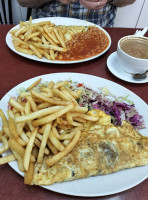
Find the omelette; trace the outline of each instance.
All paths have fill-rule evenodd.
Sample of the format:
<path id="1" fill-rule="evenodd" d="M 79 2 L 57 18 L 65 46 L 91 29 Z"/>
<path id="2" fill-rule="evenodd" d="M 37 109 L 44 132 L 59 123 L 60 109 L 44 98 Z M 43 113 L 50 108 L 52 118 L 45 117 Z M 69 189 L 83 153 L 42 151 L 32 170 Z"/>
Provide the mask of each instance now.
<path id="1" fill-rule="evenodd" d="M 34 185 L 51 185 L 51 184 L 85 178 L 93 176 L 108 174 L 113 173 L 120 170 L 131 168 L 148 164 L 148 138 L 139 134 L 132 126 L 124 120 L 121 126 L 116 126 L 111 123 L 111 118 L 107 115 L 101 111 L 99 120 L 96 122 L 87 122 L 83 127 L 81 135 L 77 144 L 70 153 L 52 166 L 50 168 L 46 163 L 47 156 L 45 157 L 43 163 L 41 164 L 36 163 L 34 173 L 33 179 L 31 184 Z"/>

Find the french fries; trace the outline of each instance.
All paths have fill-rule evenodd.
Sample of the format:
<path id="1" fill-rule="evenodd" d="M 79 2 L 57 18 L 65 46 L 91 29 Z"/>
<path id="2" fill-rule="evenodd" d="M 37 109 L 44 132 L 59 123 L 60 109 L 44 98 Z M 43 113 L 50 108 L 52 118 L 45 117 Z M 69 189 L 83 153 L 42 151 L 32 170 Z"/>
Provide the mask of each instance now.
<path id="1" fill-rule="evenodd" d="M 87 28 L 84 26 L 59 26 L 54 24 L 49 21 L 46 21 L 37 23 L 33 23 L 32 21 L 32 17 L 31 16 L 28 22 L 24 22 L 20 21 L 19 27 L 18 29 L 14 29 L 9 32 L 11 35 L 13 45 L 16 51 L 17 51 L 24 54 L 33 55 L 37 56 L 40 59 L 45 58 L 49 60 L 56 60 L 56 58 L 59 54 L 59 59 L 63 56 L 59 53 L 62 52 L 67 52 L 68 48 L 67 41 L 71 40 L 72 39 L 72 35 L 81 32 L 87 31 Z"/>
<path id="2" fill-rule="evenodd" d="M 64 39 L 63 31 L 58 27 L 53 24 L 49 21 L 42 22 L 38 23 L 32 23 L 32 18 L 30 18 L 29 23 L 27 22 L 20 22 L 20 27 L 17 29 L 10 31 L 10 33 L 12 36 L 12 40 L 14 47 L 18 52 L 31 55 L 34 55 L 41 59 L 44 57 L 49 60 L 55 60 L 56 55 L 57 57 L 58 52 L 67 52 L 66 43 Z"/>
<path id="3" fill-rule="evenodd" d="M 34 172 L 34 165 L 36 165 L 32 162 L 30 162 L 28 171 L 25 173 L 24 178 L 24 184 L 26 184 L 30 185 L 32 181 Z"/>
<path id="4" fill-rule="evenodd" d="M 45 128 L 45 130 L 43 134 L 43 137 L 41 143 L 40 149 L 38 155 L 37 161 L 38 163 L 42 163 L 45 150 L 45 149 L 47 142 L 48 137 L 50 133 L 51 125 L 52 124 L 47 124 Z"/>
<path id="5" fill-rule="evenodd" d="M 12 155 L 10 155 L 3 157 L 0 158 L 0 165 L 5 164 L 9 162 L 15 161 L 16 160 L 15 156 L 11 154 Z"/>
<path id="6" fill-rule="evenodd" d="M 60 152 L 52 157 L 46 160 L 47 165 L 50 167 L 60 160 L 60 159 L 68 154 L 74 147 L 77 143 L 79 139 L 81 133 L 80 129 L 79 132 L 78 130 L 74 137 L 72 141 L 71 141 L 69 145 L 67 145 L 67 147 L 61 152 Z"/>
<path id="7" fill-rule="evenodd" d="M 27 88 L 26 92 L 21 92 L 17 98 L 10 98 L 8 107 L 11 106 L 11 107 L 7 112 L 7 118 L 1 108 L 0 110 L 0 117 L 2 121 L 2 130 L 0 130 L 0 141 L 2 142 L 3 146 L 0 147 L 0 155 L 8 151 L 11 151 L 11 154 L 0 158 L 0 165 L 16 160 L 20 171 L 24 172 L 24 184 L 31 184 L 34 172 L 35 163 L 40 163 L 41 165 L 45 157 L 46 158 L 46 162 L 49 167 L 53 165 L 69 153 L 74 148 L 78 141 L 81 135 L 81 132 L 86 121 L 97 121 L 99 117 L 94 117 L 87 114 L 88 109 L 83 107 L 79 106 L 76 100 L 80 97 L 81 92 L 71 91 L 67 87 L 68 81 L 62 81 L 55 83 L 51 81 L 47 86 L 41 83 L 41 78 L 36 81 Z M 16 35 L 20 35 L 23 29 L 16 31 Z M 37 88 L 39 84 L 38 93 L 36 90 L 36 86 Z M 50 98 L 46 95 L 50 93 Z M 61 91 L 67 91 L 64 93 Z"/>
<path id="8" fill-rule="evenodd" d="M 23 162 L 25 171 L 28 171 L 29 167 L 29 163 L 31 155 L 31 153 L 33 146 L 34 142 L 38 129 L 39 128 L 35 128 L 31 134 L 31 137 L 29 138 L 29 142 L 28 142 L 24 156 Z"/>

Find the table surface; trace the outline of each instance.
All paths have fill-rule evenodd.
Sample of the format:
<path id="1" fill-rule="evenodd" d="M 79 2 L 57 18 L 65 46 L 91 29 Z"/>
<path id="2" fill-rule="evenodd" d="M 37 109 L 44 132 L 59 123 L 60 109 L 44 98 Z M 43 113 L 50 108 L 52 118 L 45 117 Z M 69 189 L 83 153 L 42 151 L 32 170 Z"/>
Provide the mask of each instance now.
<path id="1" fill-rule="evenodd" d="M 98 58 L 91 61 L 76 64 L 64 65 L 42 63 L 30 60 L 20 56 L 16 54 L 9 49 L 6 44 L 5 39 L 7 32 L 13 27 L 10 25 L 0 25 L 0 36 L 1 40 L 0 45 L 0 99 L 12 88 L 18 84 L 26 80 L 36 76 L 41 75 L 59 72 L 73 72 L 89 74 L 104 78 L 115 82 L 127 88 L 135 93 L 147 103 L 148 103 L 148 84 L 135 84 L 126 82 L 119 79 L 112 74 L 111 74 L 106 65 L 107 58 L 112 52 L 116 51 L 117 45 L 118 40 L 122 37 L 126 35 L 134 34 L 137 29 L 121 28 L 105 28 L 110 35 L 112 40 L 111 48 L 102 56 Z M 42 199 L 49 199 L 56 200 L 60 199 L 62 200 L 81 199 L 83 198 L 60 194 L 55 192 L 49 191 L 38 186 L 28 186 L 23 184 L 23 178 L 19 175 L 7 164 L 0 166 L 0 199 L 6 200 L 11 198 L 12 199 Z M 148 179 L 131 189 L 117 194 L 104 197 L 92 197 L 92 199 L 119 200 L 137 200 L 141 199 L 144 200 L 148 199 Z M 89 197 L 84 199 L 90 199 Z"/>

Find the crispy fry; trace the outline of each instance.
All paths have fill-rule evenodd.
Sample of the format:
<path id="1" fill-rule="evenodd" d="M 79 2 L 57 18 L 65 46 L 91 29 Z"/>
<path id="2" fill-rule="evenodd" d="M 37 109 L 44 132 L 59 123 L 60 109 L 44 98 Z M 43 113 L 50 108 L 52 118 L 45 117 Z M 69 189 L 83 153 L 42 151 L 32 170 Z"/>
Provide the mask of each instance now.
<path id="1" fill-rule="evenodd" d="M 53 90 L 47 87 L 44 87 L 42 88 L 41 89 L 42 92 L 50 93 L 52 97 L 54 96 L 52 91 Z"/>
<path id="2" fill-rule="evenodd" d="M 12 37 L 13 44 L 14 43 L 18 42 L 17 43 L 17 44 L 21 44 L 26 45 L 29 47 L 29 45 L 24 42 L 24 41 L 17 37 L 13 36 Z"/>
<path id="3" fill-rule="evenodd" d="M 49 148 L 53 154 L 54 155 L 55 155 L 59 152 L 56 148 L 51 142 L 48 138 L 47 144 Z"/>
<path id="4" fill-rule="evenodd" d="M 60 151 L 63 151 L 64 150 L 64 146 L 62 144 L 56 137 L 52 131 L 50 131 L 49 138 L 52 143 L 56 148 L 57 149 Z"/>
<path id="5" fill-rule="evenodd" d="M 10 155 L 8 155 L 0 158 L 0 165 L 2 165 L 16 160 L 15 156 L 12 154 Z"/>
<path id="6" fill-rule="evenodd" d="M 23 131 L 21 135 L 22 140 L 26 142 L 26 145 L 28 143 L 29 139 L 25 133 Z"/>
<path id="7" fill-rule="evenodd" d="M 63 48 L 67 48 L 66 47 L 65 43 L 63 39 L 59 34 L 57 29 L 53 29 L 55 34 L 57 37 Z"/>
<path id="8" fill-rule="evenodd" d="M 37 146 L 34 146 L 32 150 L 32 154 L 37 160 L 38 156 L 39 150 Z"/>
<path id="9" fill-rule="evenodd" d="M 29 121 L 35 119 L 39 117 L 43 117 L 44 116 L 55 112 L 65 107 L 61 106 L 54 106 L 52 107 L 47 108 L 40 110 L 36 111 L 27 115 L 18 117 L 15 118 L 15 122 L 17 123 Z"/>
<path id="10" fill-rule="evenodd" d="M 55 83 L 52 81 L 50 81 L 47 87 L 48 88 L 52 88 L 53 87 Z"/>
<path id="11" fill-rule="evenodd" d="M 17 140 L 22 147 L 26 146 L 27 143 L 19 137 L 18 138 Z"/>
<path id="12" fill-rule="evenodd" d="M 42 34 L 42 38 L 41 36 L 43 44 L 48 45 L 49 45 L 49 43 Z"/>
<path id="13" fill-rule="evenodd" d="M 83 125 L 77 122 L 74 122 L 72 116 L 70 112 L 67 112 L 66 115 L 67 122 L 71 125 L 76 126 L 81 126 Z"/>
<path id="14" fill-rule="evenodd" d="M 30 55 L 33 55 L 33 51 L 28 49 L 25 49 L 21 47 L 15 46 L 15 48 L 18 52 Z"/>
<path id="15" fill-rule="evenodd" d="M 50 158 L 47 159 L 46 162 L 49 167 L 50 167 L 60 160 L 70 152 L 74 147 L 77 143 L 81 134 L 81 132 L 82 131 L 78 130 L 73 139 L 69 144 L 70 145 L 67 145 L 63 151 L 58 153 L 58 154 L 55 155 Z"/>
<path id="16" fill-rule="evenodd" d="M 61 52 L 65 52 L 68 50 L 66 48 L 60 47 L 52 44 L 48 45 L 36 43 L 35 42 L 31 44 L 34 44 L 30 46 L 32 47 L 30 47 L 36 54 L 35 49 L 35 47 L 41 48 L 44 49 L 49 49 Z M 33 46 L 34 48 L 32 48 Z"/>
<path id="17" fill-rule="evenodd" d="M 4 130 L 2 130 L 4 129 L 0 130 L 0 143 L 2 140 L 2 136 L 6 135 L 5 134 Z"/>
<path id="18" fill-rule="evenodd" d="M 18 111 L 24 111 L 24 106 L 23 106 L 12 98 L 10 98 L 9 102 L 11 106 L 12 106 Z"/>
<path id="19" fill-rule="evenodd" d="M 63 144 L 65 147 L 70 143 L 70 139 L 65 139 L 63 142 Z"/>
<path id="20" fill-rule="evenodd" d="M 11 150 L 13 154 L 17 161 L 18 167 L 21 172 L 24 172 L 23 160 L 21 156 L 16 152 L 15 152 L 13 148 L 11 148 Z"/>
<path id="21" fill-rule="evenodd" d="M 49 54 L 48 54 L 44 49 L 43 54 L 48 60 L 51 60 L 51 58 Z"/>
<path id="22" fill-rule="evenodd" d="M 50 51 L 50 56 L 51 60 L 55 60 L 54 50 L 53 49 L 50 49 L 49 53 Z"/>
<path id="23" fill-rule="evenodd" d="M 40 78 L 32 84 L 27 88 L 28 91 L 32 89 L 41 82 L 42 79 Z"/>
<path id="24" fill-rule="evenodd" d="M 45 103 L 41 103 L 36 107 L 38 107 L 38 111 L 39 110 L 50 107 L 52 105 L 50 103 L 44 102 Z"/>
<path id="25" fill-rule="evenodd" d="M 8 119 L 9 118 L 13 118 L 14 120 L 15 116 L 12 110 L 9 109 L 7 112 Z"/>
<path id="26" fill-rule="evenodd" d="M 0 148 L 0 154 L 1 154 L 7 151 L 9 148 L 8 140 L 7 140 L 6 136 L 2 136 L 1 140 L 2 139 L 3 146 L 1 147 Z"/>
<path id="27" fill-rule="evenodd" d="M 40 92 L 40 94 L 46 97 L 53 97 L 53 94 L 52 93 Z"/>
<path id="28" fill-rule="evenodd" d="M 96 121 L 100 118 L 98 117 L 92 116 L 81 113 L 71 113 L 72 115 L 72 117 L 79 117 L 86 120 L 91 121 Z"/>
<path id="29" fill-rule="evenodd" d="M 2 136 L 2 142 L 5 150 L 6 152 L 9 148 L 9 146 L 7 138 L 4 136 Z"/>
<path id="30" fill-rule="evenodd" d="M 50 131 L 51 127 L 51 124 L 47 124 L 45 128 L 45 130 L 43 134 L 43 139 L 42 137 L 41 145 L 39 151 L 37 162 L 40 163 L 44 160 L 43 159 L 45 148 L 47 141 Z"/>
<path id="31" fill-rule="evenodd" d="M 77 99 L 81 96 L 79 95 L 84 91 L 82 90 L 78 90 L 79 92 L 74 91 L 69 89 L 70 88 L 64 88 L 64 90 L 66 90 L 70 93 L 71 93 L 72 96 L 76 99 Z"/>
<path id="32" fill-rule="evenodd" d="M 67 101 L 71 101 L 71 100 L 68 96 L 63 94 L 64 93 L 59 90 L 54 88 L 53 87 L 52 91 L 55 96 L 59 97 L 64 100 Z"/>
<path id="33" fill-rule="evenodd" d="M 61 116 L 67 112 L 73 109 L 74 108 L 74 104 L 72 103 L 69 104 L 55 113 L 54 113 L 50 115 L 37 120 L 35 120 L 32 122 L 33 126 L 36 126 L 34 127 L 41 125 L 52 121 Z"/>
<path id="34" fill-rule="evenodd" d="M 27 27 L 24 26 L 22 27 L 16 32 L 15 31 L 15 36 L 18 37 L 18 35 L 22 33 L 22 31 Z"/>
<path id="35" fill-rule="evenodd" d="M 29 167 L 27 172 L 25 172 L 24 179 L 24 184 L 26 184 L 30 185 L 32 181 L 34 173 L 34 168 L 35 166 L 34 162 L 30 162 Z"/>
<path id="36" fill-rule="evenodd" d="M 86 123 L 86 120 L 83 119 L 79 117 L 73 117 L 73 120 L 78 121 L 76 122 Z"/>
<path id="37" fill-rule="evenodd" d="M 5 149 L 3 145 L 1 148 L 0 146 L 0 154 L 2 154 L 7 151 Z"/>
<path id="38" fill-rule="evenodd" d="M 78 112 L 83 113 L 85 113 L 89 110 L 88 109 L 87 107 L 81 107 L 78 105 L 77 104 L 73 110 L 74 111 L 80 113 Z"/>
<path id="39" fill-rule="evenodd" d="M 36 104 L 32 97 L 33 96 L 28 96 L 25 98 L 29 101 L 32 111 L 37 111 L 38 109 Z M 27 114 L 29 114 L 28 112 Z"/>
<path id="40" fill-rule="evenodd" d="M 40 35 L 40 32 L 34 32 L 36 33 L 28 34 L 24 41 L 28 41 L 30 39 L 39 35 Z"/>
<path id="41" fill-rule="evenodd" d="M 62 41 L 63 43 L 64 41 L 64 43 L 63 47 L 66 48 L 66 46 L 63 33 L 62 32 L 61 28 L 58 28 L 58 32 L 60 37 Z"/>
<path id="42" fill-rule="evenodd" d="M 11 133 L 12 137 L 13 138 L 17 140 L 19 135 L 17 131 L 17 129 L 13 118 L 10 118 L 9 121 L 9 129 Z"/>
<path id="43" fill-rule="evenodd" d="M 50 39 L 51 37 L 51 40 L 57 44 L 59 44 L 59 41 L 54 37 L 53 36 L 47 29 L 45 26 L 43 28 L 45 32 L 49 37 Z"/>
<path id="44" fill-rule="evenodd" d="M 13 139 L 9 139 L 9 145 L 12 152 L 14 156 L 17 160 L 19 169 L 20 171 L 24 171 L 23 160 L 23 158 L 22 158 L 24 154 L 24 152 L 23 147 L 22 147 L 19 145 L 16 146 L 16 144 L 19 144 Z M 23 150 L 23 154 L 22 152 Z"/>
<path id="45" fill-rule="evenodd" d="M 67 101 L 55 100 L 51 98 L 46 97 L 37 92 L 33 90 L 31 92 L 33 96 L 37 97 L 39 99 L 44 100 L 42 101 L 47 102 L 54 105 L 66 105 L 70 103 Z"/>
<path id="46" fill-rule="evenodd" d="M 21 92 L 20 95 L 21 98 L 23 98 L 27 96 L 31 95 L 30 92 Z"/>
<path id="47" fill-rule="evenodd" d="M 12 138 L 12 135 L 10 131 L 9 127 L 5 126 L 3 126 L 3 129 L 6 135 L 10 138 Z"/>
<path id="48" fill-rule="evenodd" d="M 39 137 L 43 137 L 39 134 L 37 133 L 36 137 L 34 142 L 37 147 L 40 148 L 41 142 L 39 142 L 43 139 L 41 138 L 40 139 L 39 141 L 37 138 L 39 135 L 41 136 Z M 45 150 L 45 155 L 49 155 L 49 151 L 46 147 Z M 26 134 L 28 137 L 29 139 L 31 135 L 31 132 L 27 132 Z"/>
<path id="49" fill-rule="evenodd" d="M 53 125 L 52 127 L 52 131 L 54 134 L 56 138 L 60 140 L 60 136 L 57 130 Z"/>
<path id="50" fill-rule="evenodd" d="M 40 60 L 42 57 L 42 56 L 36 47 L 32 45 L 29 45 L 29 46 L 31 49 Z"/>
<path id="51" fill-rule="evenodd" d="M 18 135 L 21 136 L 25 125 L 25 123 L 23 122 L 21 123 L 16 124 L 16 127 Z"/>
<path id="52" fill-rule="evenodd" d="M 58 83 L 54 84 L 53 88 L 57 88 L 56 89 L 64 86 L 69 83 L 67 82 L 69 81 L 59 81 L 61 82 L 56 82 Z"/>
<path id="53" fill-rule="evenodd" d="M 25 150 L 24 158 L 23 163 L 24 163 L 24 167 L 25 171 L 28 171 L 29 167 L 30 157 L 31 157 L 31 153 L 33 146 L 34 142 L 38 129 L 39 128 L 35 128 L 31 134 L 29 141 Z"/>
<path id="54" fill-rule="evenodd" d="M 5 116 L 4 111 L 3 113 L 2 109 L 0 109 L 0 116 L 2 120 L 3 125 L 8 127 L 8 121 L 6 117 Z"/>
<path id="55" fill-rule="evenodd" d="M 77 104 L 78 104 L 74 97 L 67 91 L 66 90 L 62 90 L 62 92 L 61 93 L 68 98 L 70 98 L 68 99 L 76 103 Z"/>
<path id="56" fill-rule="evenodd" d="M 22 159 L 24 158 L 25 148 L 20 145 L 19 142 L 14 139 L 9 139 L 9 143 L 10 149 L 17 153 Z M 31 155 L 30 161 L 33 162 L 35 162 L 35 158 Z"/>
<path id="57" fill-rule="evenodd" d="M 50 44 L 57 46 L 59 46 L 54 42 L 53 42 L 51 38 L 44 32 L 42 34 L 43 36 L 49 43 Z M 45 44 L 44 42 L 43 44 Z M 48 45 L 47 43 L 46 45 Z"/>

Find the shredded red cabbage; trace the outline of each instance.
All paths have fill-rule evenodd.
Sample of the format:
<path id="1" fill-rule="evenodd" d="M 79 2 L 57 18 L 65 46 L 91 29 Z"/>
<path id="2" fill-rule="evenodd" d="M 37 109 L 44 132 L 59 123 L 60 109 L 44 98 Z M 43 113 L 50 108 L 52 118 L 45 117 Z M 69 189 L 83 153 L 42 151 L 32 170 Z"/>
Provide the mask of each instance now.
<path id="1" fill-rule="evenodd" d="M 95 109 L 99 109 L 103 111 L 107 114 L 111 116 L 112 123 L 115 125 L 121 125 L 123 120 L 125 120 L 133 125 L 133 127 L 138 128 L 136 129 L 141 129 L 145 128 L 143 116 L 138 113 L 136 109 L 134 104 L 130 104 L 123 102 L 118 102 L 120 101 L 116 98 L 113 100 L 112 100 L 100 92 L 101 93 L 92 90 L 92 89 L 85 87 L 84 83 L 83 86 L 84 92 L 83 92 L 81 97 L 77 100 L 80 106 L 83 106 L 88 107 L 89 110 Z"/>

